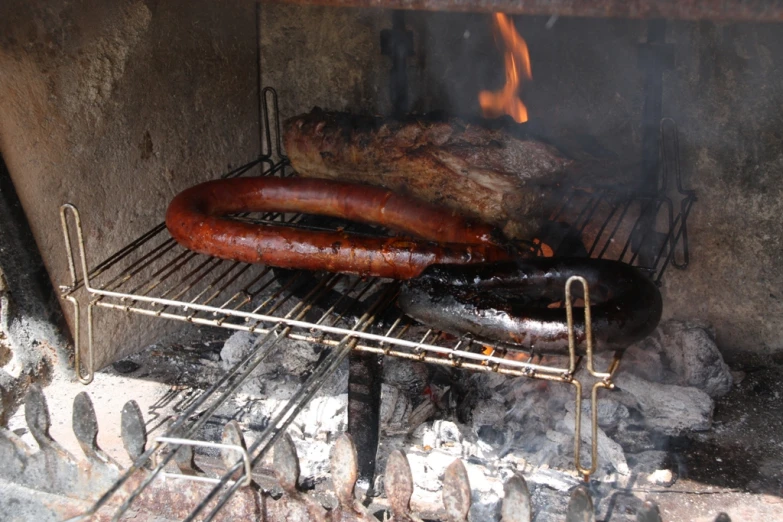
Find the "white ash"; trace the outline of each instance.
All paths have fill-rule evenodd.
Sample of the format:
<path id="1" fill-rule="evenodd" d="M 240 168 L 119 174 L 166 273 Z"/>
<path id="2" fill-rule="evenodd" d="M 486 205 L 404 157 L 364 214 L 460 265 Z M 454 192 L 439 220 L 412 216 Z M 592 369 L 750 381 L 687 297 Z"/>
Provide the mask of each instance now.
<path id="1" fill-rule="evenodd" d="M 566 491 L 580 481 L 573 471 L 574 427 L 574 388 L 568 384 L 519 378 L 512 379 L 496 374 L 459 374 L 457 379 L 470 382 L 469 387 L 480 395 L 471 409 L 469 422 L 461 423 L 451 416 L 447 425 L 443 419 L 429 420 L 402 438 L 394 428 L 410 418 L 412 396 L 393 384 L 385 384 L 383 397 L 386 443 L 380 452 L 388 454 L 391 449 L 402 448 L 410 455 L 414 477 L 421 483 L 418 501 L 425 503 L 438 492 L 439 482 L 434 480 L 454 458 L 462 458 L 468 465 L 483 469 L 483 476 L 473 472 L 480 484 L 493 484 L 478 490 L 484 515 L 494 511 L 502 488 L 494 486 L 494 480 L 515 471 L 522 471 L 532 488 L 542 487 Z M 668 436 L 709 429 L 711 425 L 713 402 L 711 397 L 729 390 L 731 376 L 716 347 L 709 328 L 689 323 L 670 321 L 661 325 L 652 336 L 627 350 L 615 379 L 618 390 L 600 390 L 598 409 L 598 472 L 593 476 L 600 481 L 613 482 L 630 475 L 633 470 L 648 475 L 662 468 L 667 453 L 659 449 Z M 582 413 L 582 464 L 590 465 L 590 388 L 585 386 Z M 608 366 L 610 357 L 597 357 L 596 366 L 599 370 Z M 709 372 L 702 368 L 703 364 L 713 364 Z M 392 377 L 399 371 L 395 365 Z"/>
<path id="2" fill-rule="evenodd" d="M 421 363 L 385 358 L 381 403 L 381 441 L 378 454 L 379 475 L 374 488 L 383 491 L 382 471 L 390 451 L 401 448 L 408 456 L 416 486 L 412 504 L 420 512 L 434 512 L 440 504 L 442 478 L 448 464 L 460 458 L 466 465 L 474 495 L 471 521 L 498 518 L 504 480 L 518 472 L 527 479 L 534 499 L 547 497 L 546 491 L 568 491 L 581 481 L 574 469 L 574 387 L 565 383 L 506 377 L 491 373 L 447 372 Z M 671 321 L 662 324 L 650 337 L 626 350 L 615 380 L 618 389 L 599 391 L 598 471 L 593 475 L 599 485 L 623 482 L 633 471 L 645 477 L 657 473 L 651 480 L 664 485 L 666 452 L 661 446 L 668 436 L 711 428 L 713 397 L 726 392 L 733 381 L 707 326 Z M 289 429 L 299 451 L 304 482 L 318 482 L 328 477 L 331 442 L 347 426 L 347 364 L 308 406 Z M 320 348 L 290 340 L 277 346 L 241 391 L 246 424 L 262 425 L 296 390 L 320 356 Z M 252 350 L 255 336 L 238 333 L 227 342 L 221 354 L 225 365 L 236 362 Z M 582 430 L 582 464 L 590 463 L 590 386 L 583 387 Z M 598 371 L 608 366 L 609 356 L 601 356 L 595 361 Z"/>
<path id="3" fill-rule="evenodd" d="M 729 392 L 733 383 L 732 373 L 724 361 L 715 341 L 715 333 L 712 327 L 704 323 L 671 320 L 662 323 L 650 336 L 629 348 L 624 355 L 622 366 L 626 373 L 631 373 L 645 380 L 665 384 L 670 384 L 699 389 L 715 399 Z"/>
<path id="4" fill-rule="evenodd" d="M 675 479 L 674 475 L 672 471 L 667 469 L 659 469 L 648 475 L 646 479 L 649 483 L 657 485 L 667 486 L 667 487 L 672 485 Z"/>
<path id="5" fill-rule="evenodd" d="M 619 372 L 614 381 L 619 390 L 617 397 L 629 407 L 638 411 L 643 417 L 642 426 L 650 430 L 668 435 L 675 435 L 687 431 L 702 431 L 711 428 L 713 402 L 707 393 L 697 388 L 662 384 L 646 381 L 629 373 Z"/>
<path id="6" fill-rule="evenodd" d="M 284 406 L 297 390 L 320 357 L 321 348 L 307 342 L 284 339 L 270 349 L 269 353 L 240 388 L 232 403 L 218 413 L 233 417 L 239 415 L 240 424 L 249 430 L 247 443 L 252 444 L 253 432 L 264 428 L 271 417 Z M 348 368 L 347 360 L 324 385 L 318 393 L 297 416 L 288 430 L 297 448 L 300 464 L 302 481 L 309 483 L 322 481 L 329 477 L 329 456 L 335 438 L 347 430 L 347 388 Z M 222 365 L 227 369 L 240 361 L 253 351 L 262 336 L 245 332 L 235 332 L 225 343 L 220 355 Z"/>
<path id="7" fill-rule="evenodd" d="M 309 342 L 286 339 L 269 348 L 260 348 L 269 351 L 267 355 L 241 387 L 239 392 L 250 396 L 263 397 L 282 400 L 290 398 L 300 386 L 306 373 L 310 371 L 318 360 L 323 349 Z M 227 339 L 220 353 L 221 363 L 225 369 L 232 367 L 252 352 L 264 337 L 239 330 Z M 343 365 L 322 389 L 322 394 L 329 395 L 346 393 L 347 379 L 347 366 Z"/>

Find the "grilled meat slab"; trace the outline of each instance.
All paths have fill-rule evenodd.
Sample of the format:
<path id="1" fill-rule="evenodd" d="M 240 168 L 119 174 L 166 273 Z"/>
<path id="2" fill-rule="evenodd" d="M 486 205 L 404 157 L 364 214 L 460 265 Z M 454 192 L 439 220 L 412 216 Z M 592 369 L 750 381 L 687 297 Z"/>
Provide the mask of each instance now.
<path id="1" fill-rule="evenodd" d="M 372 184 L 449 208 L 467 217 L 481 220 L 499 227 L 509 238 L 532 238 L 538 228 L 543 214 L 543 204 L 550 191 L 545 187 L 554 184 L 564 176 L 571 161 L 565 158 L 551 145 L 529 138 L 515 136 L 502 129 L 492 129 L 455 119 L 444 121 L 421 120 L 399 121 L 385 121 L 379 118 L 324 111 L 317 108 L 307 114 L 294 117 L 285 122 L 283 139 L 286 152 L 295 170 L 302 176 Z"/>

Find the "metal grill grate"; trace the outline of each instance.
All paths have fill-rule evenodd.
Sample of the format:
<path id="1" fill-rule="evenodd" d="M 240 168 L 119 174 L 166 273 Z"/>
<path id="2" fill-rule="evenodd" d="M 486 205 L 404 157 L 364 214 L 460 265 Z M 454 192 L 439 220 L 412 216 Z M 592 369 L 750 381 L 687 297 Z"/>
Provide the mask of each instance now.
<path id="1" fill-rule="evenodd" d="M 472 370 L 559 381 L 577 386 L 577 400 L 581 400 L 581 384 L 573 375 L 580 362 L 573 354 L 560 363 L 531 354 L 522 356 L 464 337 L 460 339 L 423 327 L 402 314 L 394 305 L 399 283 L 334 274 L 281 271 L 263 266 L 216 259 L 183 249 L 168 234 L 164 224 L 158 225 L 93 268 L 89 270 L 79 211 L 68 203 L 60 209 L 72 281 L 62 288 L 62 296 L 72 304 L 75 318 L 76 368 L 79 380 L 87 385 L 93 377 L 93 307 L 262 334 L 254 350 L 197 399 L 168 429 L 166 437 L 192 438 L 215 410 L 228 399 L 282 338 L 302 340 L 333 347 L 293 398 L 275 416 L 248 450 L 254 464 L 264 455 L 317 390 L 353 349 Z M 682 188 L 677 157 L 664 157 L 663 194 L 673 173 L 681 199 L 680 212 L 674 217 L 674 204 L 668 196 L 630 197 L 608 191 L 567 190 L 560 197 L 551 221 L 565 221 L 578 233 L 586 253 L 593 257 L 611 257 L 640 267 L 658 282 L 669 264 L 683 269 L 688 263 L 686 219 L 696 196 Z M 278 137 L 273 155 L 268 110 L 264 122 L 268 154 L 223 176 L 240 176 L 260 169 L 262 175 L 293 175 L 292 169 L 281 152 L 278 121 L 274 121 Z M 191 520 L 222 492 L 220 500 L 207 517 L 209 521 L 242 484 L 229 478 L 244 465 L 241 460 L 225 475 L 187 520 Z M 101 499 L 89 513 L 95 513 L 162 445 L 157 442 Z M 293 226 L 309 226 L 300 215 L 256 214 L 236 217 L 256 223 L 285 222 Z M 117 520 L 174 455 L 171 451 L 130 495 L 114 516 Z M 676 151 L 676 126 L 668 120 L 661 125 L 664 146 Z M 87 317 L 86 366 L 79 324 L 83 307 Z M 611 373 L 596 373 L 588 360 L 588 371 L 610 387 Z M 270 89 L 264 90 L 264 100 L 271 99 L 276 111 L 276 94 Z M 75 235 L 78 257 L 72 245 L 72 230 Z M 674 259 L 679 243 L 682 259 Z M 197 421 L 188 422 L 198 410 Z M 550 245 L 557 252 L 561 244 Z"/>

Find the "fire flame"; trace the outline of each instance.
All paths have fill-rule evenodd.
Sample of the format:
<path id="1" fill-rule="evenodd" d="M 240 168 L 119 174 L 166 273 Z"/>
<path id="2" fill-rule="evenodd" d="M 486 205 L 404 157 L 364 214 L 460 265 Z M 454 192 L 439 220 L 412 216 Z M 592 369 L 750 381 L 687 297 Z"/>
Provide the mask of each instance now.
<path id="1" fill-rule="evenodd" d="M 505 46 L 505 52 L 504 59 L 505 63 L 506 83 L 500 91 L 481 91 L 478 98 L 485 117 L 494 118 L 507 114 L 511 116 L 518 124 L 528 121 L 527 109 L 518 94 L 523 80 L 532 80 L 532 75 L 530 61 L 526 42 L 518 33 L 511 18 L 503 13 L 495 13 L 493 20 L 495 29 L 502 39 Z"/>

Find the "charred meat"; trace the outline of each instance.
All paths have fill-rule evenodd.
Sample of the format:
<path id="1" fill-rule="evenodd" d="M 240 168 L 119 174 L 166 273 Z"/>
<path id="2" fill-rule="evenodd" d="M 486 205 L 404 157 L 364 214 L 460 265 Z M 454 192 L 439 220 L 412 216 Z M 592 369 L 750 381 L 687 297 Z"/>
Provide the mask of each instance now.
<path id="1" fill-rule="evenodd" d="M 543 203 L 550 192 L 545 188 L 554 184 L 565 174 L 570 162 L 552 146 L 539 140 L 513 134 L 501 128 L 494 129 L 454 119 L 443 121 L 427 120 L 386 121 L 379 118 L 324 111 L 316 108 L 308 114 L 298 116 L 285 121 L 284 146 L 292 165 L 301 176 L 377 185 L 401 194 L 407 194 L 499 227 L 509 238 L 532 238 L 544 213 Z"/>

